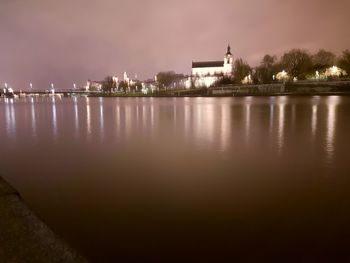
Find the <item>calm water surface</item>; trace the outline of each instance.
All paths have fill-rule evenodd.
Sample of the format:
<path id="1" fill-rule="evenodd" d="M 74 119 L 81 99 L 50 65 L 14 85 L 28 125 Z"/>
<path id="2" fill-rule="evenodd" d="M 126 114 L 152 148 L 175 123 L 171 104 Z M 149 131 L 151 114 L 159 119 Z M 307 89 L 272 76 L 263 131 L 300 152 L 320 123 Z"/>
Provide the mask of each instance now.
<path id="1" fill-rule="evenodd" d="M 328 257 L 333 259 L 343 257 L 350 240 L 349 215 L 350 185 L 350 97 L 329 96 L 325 97 L 165 98 L 46 98 L 0 99 L 0 173 L 18 189 L 27 202 L 48 225 L 93 262 L 115 262 L 136 259 L 140 261 L 196 260 L 202 258 L 220 261 L 228 256 L 241 262 L 258 258 L 281 257 L 300 261 Z"/>

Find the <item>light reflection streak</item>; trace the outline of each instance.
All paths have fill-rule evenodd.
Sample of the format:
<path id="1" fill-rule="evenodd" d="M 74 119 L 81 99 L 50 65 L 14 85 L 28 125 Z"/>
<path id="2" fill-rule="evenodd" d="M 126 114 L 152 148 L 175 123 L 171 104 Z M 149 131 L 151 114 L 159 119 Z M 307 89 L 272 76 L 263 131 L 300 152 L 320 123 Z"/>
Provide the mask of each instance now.
<path id="1" fill-rule="evenodd" d="M 215 139 L 215 105 L 212 103 L 205 105 L 204 114 L 203 113 L 204 116 L 206 125 L 203 127 L 202 128 L 206 134 L 207 140 L 213 143 Z M 221 134 L 221 140 L 223 135 L 223 134 Z M 224 131 L 222 131 L 222 133 L 226 132 Z M 222 129 L 225 127 L 221 127 Z"/>
<path id="2" fill-rule="evenodd" d="M 229 105 L 221 105 L 221 123 L 220 146 L 220 150 L 223 151 L 227 150 L 229 146 L 230 139 L 231 135 L 231 128 L 230 130 L 231 122 L 230 124 L 231 119 L 230 114 L 231 114 Z M 211 110 L 211 113 L 212 117 L 210 122 L 211 134 L 213 136 L 210 136 L 212 140 L 216 139 L 214 138 L 215 122 L 214 123 L 215 118 L 214 114 L 214 110 Z"/>
<path id="3" fill-rule="evenodd" d="M 99 98 L 99 102 L 100 114 L 99 118 L 100 122 L 100 137 L 102 141 L 104 137 L 104 113 L 103 102 L 103 98 Z"/>
<path id="4" fill-rule="evenodd" d="M 152 99 L 151 104 L 151 123 L 152 133 L 154 132 L 155 124 L 155 115 L 154 106 L 154 102 Z"/>
<path id="5" fill-rule="evenodd" d="M 136 108 L 136 118 L 137 126 L 139 126 L 139 106 L 137 103 Z"/>
<path id="6" fill-rule="evenodd" d="M 201 141 L 204 135 L 202 134 L 206 131 L 204 131 L 203 122 L 202 110 L 203 105 L 197 104 L 196 103 L 194 110 L 194 115 L 197 117 L 193 120 L 194 122 L 194 129 L 195 137 L 199 139 L 199 141 Z M 208 122 L 207 125 L 209 124 Z"/>
<path id="7" fill-rule="evenodd" d="M 269 133 L 271 137 L 273 133 L 274 120 L 275 104 L 275 97 L 271 97 L 270 100 L 270 111 L 269 128 Z"/>
<path id="8" fill-rule="evenodd" d="M 251 102 L 252 98 L 250 97 L 246 97 L 245 100 L 245 106 L 246 104 L 245 111 L 245 136 L 246 142 L 248 142 L 250 141 L 249 136 L 250 138 L 251 121 Z"/>
<path id="9" fill-rule="evenodd" d="M 91 134 L 91 113 L 90 102 L 88 97 L 86 97 L 86 121 L 87 133 L 88 139 L 90 138 Z"/>
<path id="10" fill-rule="evenodd" d="M 36 131 L 36 119 L 35 106 L 34 99 L 32 96 L 31 101 L 31 117 L 32 129 L 33 137 L 36 137 L 37 136 Z"/>
<path id="11" fill-rule="evenodd" d="M 116 105 L 116 127 L 117 137 L 121 136 L 120 135 L 121 126 L 120 113 L 120 106 L 118 105 Z"/>
<path id="12" fill-rule="evenodd" d="M 14 104 L 14 99 L 12 98 L 5 98 L 5 107 L 6 125 L 6 129 L 8 136 L 14 136 L 16 132 L 16 124 Z"/>
<path id="13" fill-rule="evenodd" d="M 177 112 L 176 101 L 174 97 L 173 104 L 173 112 L 174 126 L 175 130 L 177 127 Z"/>
<path id="14" fill-rule="evenodd" d="M 320 97 L 318 96 L 314 96 L 312 99 L 313 104 L 312 107 L 311 125 L 311 128 L 312 140 L 315 140 L 316 136 L 317 129 L 318 117 L 318 112 Z"/>
<path id="15" fill-rule="evenodd" d="M 188 136 L 190 131 L 191 114 L 190 111 L 191 110 L 190 107 L 187 102 L 188 98 L 185 98 L 184 113 L 184 125 L 185 135 Z"/>
<path id="16" fill-rule="evenodd" d="M 278 116 L 278 130 L 277 141 L 278 153 L 280 154 L 282 151 L 284 144 L 284 135 L 285 117 L 285 111 L 286 101 L 288 100 L 287 97 L 280 97 L 278 101 L 278 111 L 279 109 Z"/>
<path id="17" fill-rule="evenodd" d="M 132 134 L 130 134 L 132 130 L 132 122 L 131 109 L 130 104 L 126 104 L 125 106 L 124 104 L 125 112 L 125 137 L 127 138 Z"/>
<path id="18" fill-rule="evenodd" d="M 337 107 L 339 103 L 340 99 L 340 97 L 336 96 L 330 96 L 328 99 L 327 120 L 326 143 L 326 148 L 325 148 L 327 160 L 328 164 L 331 164 L 333 162 L 335 150 L 334 142 L 335 140 L 335 133 L 337 122 Z"/>
<path id="19" fill-rule="evenodd" d="M 294 103 L 292 106 L 292 122 L 291 120 L 292 125 L 292 129 L 295 130 L 296 124 L 296 106 Z"/>
<path id="20" fill-rule="evenodd" d="M 9 136 L 10 130 L 10 117 L 11 119 L 10 114 L 9 103 L 8 98 L 6 98 L 4 99 L 5 103 L 5 114 L 6 128 L 7 136 Z"/>
<path id="21" fill-rule="evenodd" d="M 144 104 L 142 107 L 142 117 L 143 125 L 143 129 L 146 129 L 147 119 L 147 108 Z"/>
<path id="22" fill-rule="evenodd" d="M 56 100 L 54 96 L 52 98 L 52 117 L 53 133 L 54 139 L 58 138 L 57 137 L 57 117 Z"/>
<path id="23" fill-rule="evenodd" d="M 313 141 L 315 139 L 317 127 L 317 119 L 318 105 L 313 105 L 312 108 L 312 114 L 311 127 Z"/>
<path id="24" fill-rule="evenodd" d="M 75 97 L 73 98 L 74 104 L 74 113 L 75 119 L 74 117 L 75 123 L 75 127 L 76 137 L 78 137 L 79 133 L 79 115 L 78 106 L 77 97 Z"/>

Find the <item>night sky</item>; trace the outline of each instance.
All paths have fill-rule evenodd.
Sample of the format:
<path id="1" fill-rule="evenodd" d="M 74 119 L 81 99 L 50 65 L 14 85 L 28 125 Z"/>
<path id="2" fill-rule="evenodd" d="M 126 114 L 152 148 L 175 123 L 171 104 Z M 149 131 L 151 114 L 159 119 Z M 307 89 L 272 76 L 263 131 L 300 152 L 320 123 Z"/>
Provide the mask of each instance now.
<path id="1" fill-rule="evenodd" d="M 227 44 L 230 43 L 235 58 L 241 57 L 254 66 L 259 63 L 262 56 L 267 53 L 279 55 L 290 48 L 306 48 L 312 51 L 322 48 L 329 49 L 338 54 L 346 48 L 350 49 L 350 36 L 348 30 L 350 22 L 350 0 L 344 0 L 214 0 L 179 0 L 175 1 L 161 0 L 101 0 L 97 1 L 81 0 L 0 0 L 0 86 L 6 82 L 18 89 L 27 89 L 31 81 L 35 88 L 46 89 L 52 81 L 58 88 L 72 88 L 74 82 L 81 86 L 88 79 L 98 80 L 108 75 L 116 75 L 120 77 L 125 70 L 132 75 L 137 74 L 141 79 L 152 78 L 158 71 L 173 70 L 180 73 L 189 74 L 192 60 L 219 60 L 223 58 Z"/>

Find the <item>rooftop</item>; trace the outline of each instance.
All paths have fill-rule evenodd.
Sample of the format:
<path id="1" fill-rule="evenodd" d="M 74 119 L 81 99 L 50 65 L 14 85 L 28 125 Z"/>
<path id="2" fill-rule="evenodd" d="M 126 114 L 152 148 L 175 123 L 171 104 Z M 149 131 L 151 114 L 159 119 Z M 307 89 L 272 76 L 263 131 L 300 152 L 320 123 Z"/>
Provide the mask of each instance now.
<path id="1" fill-rule="evenodd" d="M 224 61 L 207 61 L 203 62 L 192 62 L 192 68 L 198 68 L 215 67 L 223 67 L 224 65 Z"/>

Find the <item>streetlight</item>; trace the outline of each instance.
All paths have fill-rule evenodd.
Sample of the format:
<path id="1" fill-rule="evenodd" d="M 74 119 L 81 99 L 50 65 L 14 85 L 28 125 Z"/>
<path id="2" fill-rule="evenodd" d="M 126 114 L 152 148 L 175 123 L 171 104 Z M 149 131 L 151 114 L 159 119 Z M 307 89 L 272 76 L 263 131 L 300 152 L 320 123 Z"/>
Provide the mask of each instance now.
<path id="1" fill-rule="evenodd" d="M 75 91 L 76 88 L 76 84 L 74 82 L 73 87 Z"/>

